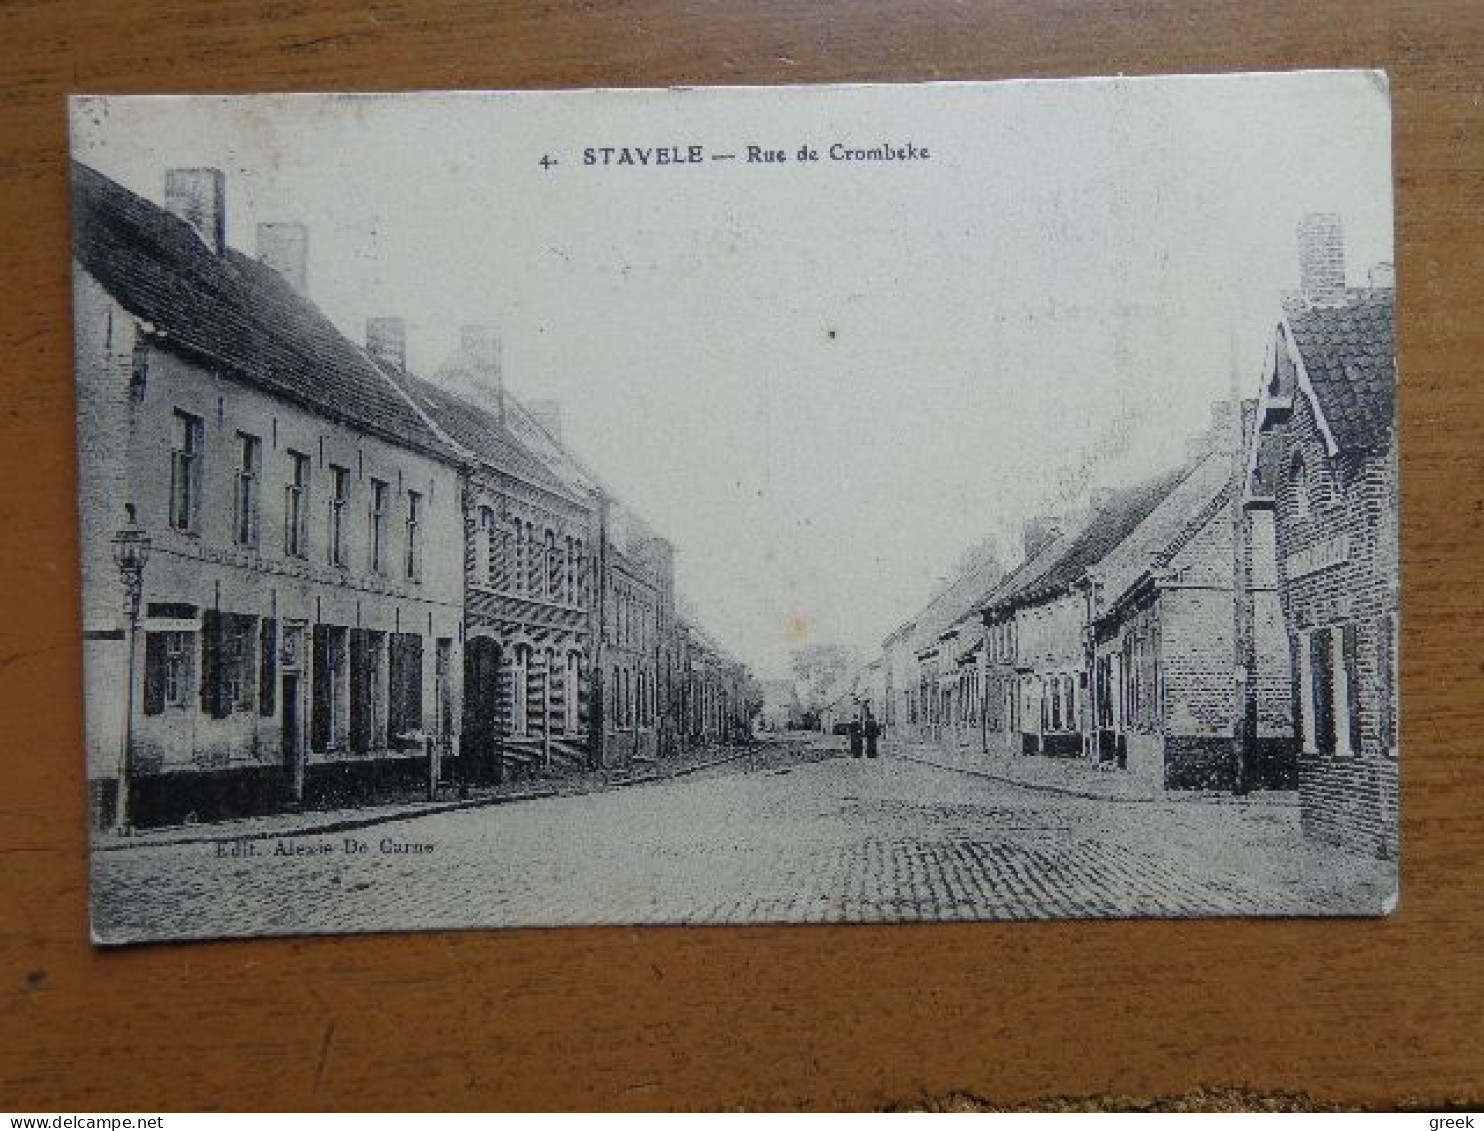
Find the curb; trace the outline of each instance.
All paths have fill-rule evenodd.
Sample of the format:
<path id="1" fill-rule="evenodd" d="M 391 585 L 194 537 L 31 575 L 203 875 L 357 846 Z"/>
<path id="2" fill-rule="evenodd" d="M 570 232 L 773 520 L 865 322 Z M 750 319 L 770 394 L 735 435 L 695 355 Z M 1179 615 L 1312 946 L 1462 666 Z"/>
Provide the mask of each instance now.
<path id="1" fill-rule="evenodd" d="M 730 763 L 751 755 L 751 751 L 743 750 L 715 760 L 686 766 L 669 773 L 654 772 L 635 777 L 608 781 L 594 789 L 566 791 L 553 787 L 519 793 L 441 802 L 428 802 L 414 808 L 400 808 L 346 817 L 289 829 L 245 831 L 235 836 L 222 833 L 185 835 L 120 842 L 93 843 L 92 851 L 115 852 L 158 847 L 325 835 L 356 830 L 376 825 L 397 823 L 440 814 L 490 806 L 561 797 L 578 797 L 623 788 L 666 781 Z"/>
<path id="2" fill-rule="evenodd" d="M 1024 789 L 1090 800 L 1122 804 L 1191 803 L 1198 801 L 1217 804 L 1234 804 L 1237 800 L 1221 793 L 1213 797 L 1199 792 L 1184 791 L 1180 793 L 1167 792 L 1149 796 L 1120 796 L 1104 793 L 1096 793 L 1045 783 L 1029 782 L 984 770 L 933 761 L 908 754 L 901 754 L 903 759 L 934 767 L 992 780 Z"/>

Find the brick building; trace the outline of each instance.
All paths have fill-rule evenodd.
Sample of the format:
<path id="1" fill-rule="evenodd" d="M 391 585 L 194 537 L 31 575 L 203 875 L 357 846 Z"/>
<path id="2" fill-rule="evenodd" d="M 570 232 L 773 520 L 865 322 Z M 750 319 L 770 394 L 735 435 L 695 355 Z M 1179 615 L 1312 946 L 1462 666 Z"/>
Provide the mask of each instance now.
<path id="1" fill-rule="evenodd" d="M 1086 600 L 1083 586 L 1087 571 L 1124 540 L 1183 477 L 1184 471 L 1168 472 L 1100 499 L 1086 519 L 1049 542 L 983 603 L 982 614 L 993 641 L 994 689 L 1010 705 L 999 709 L 1000 734 L 1009 736 L 1010 752 L 1072 756 L 1084 755 L 1090 730 Z"/>
<path id="2" fill-rule="evenodd" d="M 1022 631 L 1033 618 L 1029 608 L 1009 600 L 1025 584 L 1049 566 L 1062 551 L 1066 537 L 1058 521 L 1046 517 L 1027 523 L 1022 530 L 1022 561 L 974 606 L 983 623 L 984 646 L 980 654 L 981 683 L 983 690 L 983 728 L 985 751 L 999 755 L 1027 753 L 1022 730 L 1023 706 L 1030 694 L 1029 669 L 1022 665 L 1020 643 Z M 1037 713 L 1040 700 L 1035 698 Z"/>
<path id="3" fill-rule="evenodd" d="M 73 163 L 75 333 L 89 776 L 95 822 L 154 823 L 346 798 L 435 777 L 458 750 L 463 585 L 456 547 L 461 539 L 459 460 L 362 350 L 339 333 L 306 296 L 308 234 L 293 224 L 260 229 L 261 263 L 227 244 L 225 178 L 211 169 L 172 170 L 161 208 L 80 164 Z M 128 508 L 152 549 L 142 575 L 137 632 L 132 632 L 111 542 Z"/>
<path id="4" fill-rule="evenodd" d="M 589 659 L 592 648 L 592 551 L 597 537 L 599 505 L 594 493 L 558 477 L 517 438 L 509 427 L 496 339 L 485 325 L 465 326 L 457 350 L 440 366 L 438 383 L 422 380 L 406 372 L 404 330 L 397 319 L 377 319 L 371 325 L 371 350 L 443 437 L 464 456 L 465 473 L 462 490 L 465 641 L 462 781 L 479 785 L 539 773 L 558 773 L 583 768 L 590 763 Z M 450 391 L 450 386 L 468 390 L 463 397 Z"/>
<path id="5" fill-rule="evenodd" d="M 678 660 L 674 699 L 681 726 L 680 740 L 684 749 L 692 749 L 718 744 L 733 744 L 746 741 L 750 735 L 753 718 L 761 708 L 761 695 L 745 667 L 728 653 L 694 622 L 682 617 L 677 622 Z"/>
<path id="6" fill-rule="evenodd" d="M 1084 586 L 1091 634 L 1088 754 L 1167 788 L 1234 788 L 1239 780 L 1236 722 L 1239 709 L 1252 713 L 1241 734 L 1249 764 L 1240 778 L 1244 787 L 1293 788 L 1294 779 L 1289 662 L 1276 585 L 1273 531 L 1268 516 L 1245 514 L 1234 506 L 1236 455 L 1241 446 L 1234 405 L 1218 406 L 1209 438 L 1196 443 L 1192 466 L 1123 541 L 1089 569 Z M 1241 543 L 1235 538 L 1234 513 L 1253 526 Z M 1246 593 L 1240 606 L 1236 598 L 1240 576 Z M 1237 675 L 1246 670 L 1250 698 Z M 1239 616 L 1250 625 L 1238 638 Z"/>
<path id="7" fill-rule="evenodd" d="M 604 595 L 598 667 L 605 679 L 603 765 L 624 765 L 635 759 L 650 760 L 676 753 L 681 706 L 678 696 L 680 642 L 677 637 L 673 581 L 673 551 L 667 541 L 657 537 L 620 509 L 610 509 L 604 528 L 601 571 Z"/>
<path id="8" fill-rule="evenodd" d="M 977 656 L 976 645 L 981 632 L 977 616 L 971 615 L 976 603 L 1005 573 L 995 548 L 986 545 L 971 553 L 958 573 L 940 586 L 914 619 L 895 630 L 883 643 L 880 698 L 888 725 L 902 738 L 955 745 L 977 742 L 979 712 L 978 678 L 964 669 L 972 662 L 965 655 Z"/>
<path id="9" fill-rule="evenodd" d="M 1398 615 L 1399 611 L 1398 490 L 1395 420 L 1394 286 L 1387 266 L 1375 271 L 1367 287 L 1347 287 L 1341 222 L 1336 215 L 1308 216 L 1299 226 L 1300 291 L 1286 296 L 1271 341 L 1260 405 L 1260 428 L 1250 456 L 1249 509 L 1273 510 L 1280 591 L 1292 658 L 1299 749 L 1299 788 L 1305 834 L 1384 856 L 1395 856 L 1398 846 Z"/>
<path id="10" fill-rule="evenodd" d="M 723 729 L 714 706 L 724 698 L 737 702 L 746 672 L 680 622 L 676 609 L 674 546 L 618 500 L 565 442 L 561 404 L 548 399 L 523 403 L 506 389 L 500 340 L 488 325 L 464 327 L 459 348 L 435 372 L 432 383 L 446 406 L 428 408 L 456 442 L 481 456 L 482 476 L 467 490 L 470 642 L 466 681 L 469 710 L 466 724 L 475 748 L 496 748 L 500 774 L 561 773 L 577 768 L 620 768 L 720 740 Z"/>
<path id="11" fill-rule="evenodd" d="M 917 623 L 913 619 L 900 626 L 884 639 L 882 647 L 883 675 L 882 723 L 893 736 L 914 737 L 917 723 L 916 659 L 911 646 Z"/>

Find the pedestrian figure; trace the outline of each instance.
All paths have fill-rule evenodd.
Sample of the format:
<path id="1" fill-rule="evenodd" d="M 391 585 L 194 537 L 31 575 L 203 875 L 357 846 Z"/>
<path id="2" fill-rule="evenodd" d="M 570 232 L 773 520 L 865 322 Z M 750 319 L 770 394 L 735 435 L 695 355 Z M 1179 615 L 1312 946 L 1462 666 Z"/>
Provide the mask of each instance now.
<path id="1" fill-rule="evenodd" d="M 867 707 L 865 714 L 865 719 L 863 727 L 866 757 L 873 759 L 878 758 L 878 740 L 881 730 L 878 722 Z"/>
<path id="2" fill-rule="evenodd" d="M 858 717 L 851 720 L 848 727 L 850 751 L 853 758 L 862 758 L 862 726 Z"/>

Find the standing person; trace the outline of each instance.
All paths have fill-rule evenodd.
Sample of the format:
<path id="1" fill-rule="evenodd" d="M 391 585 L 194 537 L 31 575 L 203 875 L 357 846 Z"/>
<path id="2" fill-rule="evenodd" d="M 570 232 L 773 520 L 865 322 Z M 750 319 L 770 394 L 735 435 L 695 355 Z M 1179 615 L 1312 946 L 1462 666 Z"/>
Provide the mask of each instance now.
<path id="1" fill-rule="evenodd" d="M 850 752 L 852 757 L 857 759 L 862 757 L 862 726 L 859 716 L 852 718 L 848 726 Z"/>
<path id="2" fill-rule="evenodd" d="M 866 707 L 863 729 L 865 741 L 865 753 L 867 758 L 874 759 L 878 757 L 878 741 L 881 731 L 881 727 L 871 712 L 869 707 Z"/>

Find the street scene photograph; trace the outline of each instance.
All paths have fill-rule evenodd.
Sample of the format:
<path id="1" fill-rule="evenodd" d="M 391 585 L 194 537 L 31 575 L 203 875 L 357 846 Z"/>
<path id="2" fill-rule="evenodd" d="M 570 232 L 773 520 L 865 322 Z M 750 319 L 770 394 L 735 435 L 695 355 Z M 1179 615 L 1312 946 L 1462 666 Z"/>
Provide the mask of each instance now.
<path id="1" fill-rule="evenodd" d="M 533 926 L 1390 914 L 1399 901 L 1400 599 L 1391 117 L 1386 75 L 1366 70 L 1268 74 L 895 85 L 361 95 L 73 96 L 70 105 L 75 374 L 92 934 L 98 944 L 270 935 Z"/>

